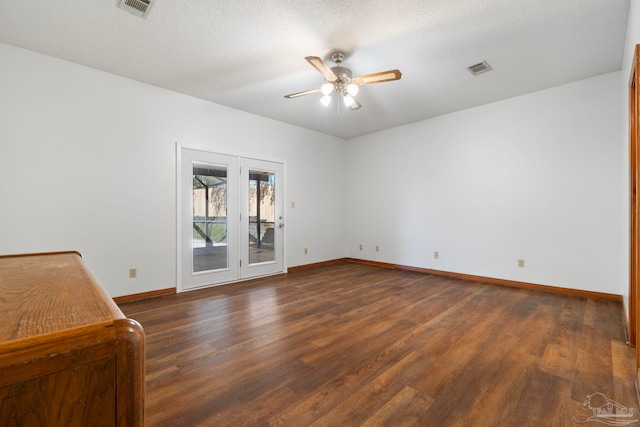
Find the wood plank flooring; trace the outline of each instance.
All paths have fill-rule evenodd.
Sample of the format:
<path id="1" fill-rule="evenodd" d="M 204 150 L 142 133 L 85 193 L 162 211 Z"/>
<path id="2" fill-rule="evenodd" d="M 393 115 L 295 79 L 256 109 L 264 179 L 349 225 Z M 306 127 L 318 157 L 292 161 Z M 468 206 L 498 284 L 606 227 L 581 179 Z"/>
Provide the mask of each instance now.
<path id="1" fill-rule="evenodd" d="M 122 312 L 143 324 L 147 338 L 147 394 L 146 417 L 148 426 L 566 426 L 604 424 L 589 420 L 595 412 L 583 403 L 596 391 L 634 411 L 634 421 L 639 413 L 633 380 L 635 351 L 625 344 L 621 303 L 611 301 L 470 282 L 419 273 L 346 263 L 229 285 L 122 304 Z M 601 395 L 592 397 L 592 408 L 598 406 Z"/>

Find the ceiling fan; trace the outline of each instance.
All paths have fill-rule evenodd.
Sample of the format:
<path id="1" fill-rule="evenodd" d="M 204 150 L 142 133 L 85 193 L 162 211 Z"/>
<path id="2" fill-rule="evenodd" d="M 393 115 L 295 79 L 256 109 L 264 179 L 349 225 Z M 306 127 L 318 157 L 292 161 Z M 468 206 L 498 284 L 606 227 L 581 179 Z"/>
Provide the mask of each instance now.
<path id="1" fill-rule="evenodd" d="M 313 67 L 323 75 L 326 81 L 320 87 L 313 89 L 286 95 L 285 98 L 289 99 L 320 92 L 324 96 L 319 100 L 324 106 L 328 106 L 331 102 L 333 94 L 342 98 L 345 106 L 353 111 L 361 108 L 361 104 L 354 98 L 359 91 L 359 86 L 396 80 L 400 80 L 402 73 L 397 69 L 365 75 L 353 78 L 351 70 L 341 65 L 345 56 L 343 52 L 335 52 L 330 56 L 337 66 L 330 68 L 326 65 L 321 58 L 313 56 L 304 57 Z"/>

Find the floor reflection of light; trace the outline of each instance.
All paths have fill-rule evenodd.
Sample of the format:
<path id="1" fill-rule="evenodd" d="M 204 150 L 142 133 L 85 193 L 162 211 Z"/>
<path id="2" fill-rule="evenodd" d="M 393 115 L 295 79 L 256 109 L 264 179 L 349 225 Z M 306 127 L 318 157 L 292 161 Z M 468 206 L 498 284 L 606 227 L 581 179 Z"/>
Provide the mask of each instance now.
<path id="1" fill-rule="evenodd" d="M 248 317 L 247 321 L 251 331 L 247 331 L 251 336 L 248 343 L 254 348 L 261 348 L 269 354 L 282 351 L 281 346 L 284 331 L 281 324 L 281 306 L 278 302 L 278 298 L 277 291 L 273 288 L 267 287 L 252 290 L 248 295 Z"/>
<path id="2" fill-rule="evenodd" d="M 280 307 L 278 303 L 277 294 L 273 287 L 257 289 L 249 293 L 249 310 L 250 322 L 254 328 L 279 320 L 280 314 Z"/>

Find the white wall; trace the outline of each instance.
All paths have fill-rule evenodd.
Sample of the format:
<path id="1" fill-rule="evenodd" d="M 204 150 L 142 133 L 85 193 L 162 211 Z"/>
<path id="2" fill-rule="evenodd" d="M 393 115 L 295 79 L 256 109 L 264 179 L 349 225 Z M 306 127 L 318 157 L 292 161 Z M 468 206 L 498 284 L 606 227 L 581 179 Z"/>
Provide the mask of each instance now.
<path id="1" fill-rule="evenodd" d="M 621 117 L 622 123 L 622 140 L 624 145 L 628 146 L 629 137 L 628 104 L 628 99 L 629 81 L 631 73 L 631 65 L 633 60 L 635 45 L 640 43 L 640 7 L 637 0 L 631 0 L 630 5 L 623 61 L 621 72 L 621 84 L 623 96 L 622 102 L 624 111 Z M 626 194 L 626 209 L 623 221 L 627 228 L 627 235 L 629 232 L 629 175 L 629 158 L 627 154 L 621 166 L 625 172 L 625 180 L 622 185 Z M 622 292 L 625 306 L 625 312 L 628 316 L 629 296 L 628 271 L 629 267 L 627 267 L 626 276 L 627 283 Z M 628 246 L 625 255 L 627 260 L 629 257 Z"/>
<path id="2" fill-rule="evenodd" d="M 627 227 L 623 222 L 626 194 L 620 187 L 625 178 L 621 165 L 626 154 L 626 145 L 621 142 L 620 117 L 623 113 L 619 71 L 593 78 L 447 115 L 350 140 L 347 147 L 348 182 L 347 253 L 352 257 L 412 266 L 547 285 L 618 294 L 622 293 L 626 278 L 627 261 L 624 253 L 627 242 Z M 518 268 L 517 259 L 525 259 L 525 268 Z M 433 251 L 439 251 L 440 259 L 434 259 Z"/>
<path id="3" fill-rule="evenodd" d="M 112 297 L 176 286 L 176 142 L 213 151 L 283 161 L 285 165 L 287 204 L 287 266 L 293 266 L 343 257 L 345 154 L 346 141 L 256 116 L 7 45 L 0 44 L 0 202 L 0 254 L 71 250 L 81 251 L 88 265 Z M 138 268 L 138 278 L 128 279 L 129 267 Z M 309 255 L 303 255 L 303 247 L 309 248 Z"/>
<path id="4" fill-rule="evenodd" d="M 628 78 L 628 71 L 617 72 L 346 141 L 284 124 L 0 43 L 0 181 L 0 254 L 78 249 L 112 297 L 176 286 L 175 143 L 217 151 L 284 161 L 286 165 L 287 219 L 287 266 L 294 266 L 347 256 L 534 283 L 619 294 L 627 290 L 627 140 L 621 121 L 626 93 L 620 82 Z M 138 267 L 138 279 L 128 279 L 128 268 Z M 517 258 L 525 258 L 525 269 L 517 268 Z M 440 251 L 440 260 L 433 259 L 433 251 Z"/>

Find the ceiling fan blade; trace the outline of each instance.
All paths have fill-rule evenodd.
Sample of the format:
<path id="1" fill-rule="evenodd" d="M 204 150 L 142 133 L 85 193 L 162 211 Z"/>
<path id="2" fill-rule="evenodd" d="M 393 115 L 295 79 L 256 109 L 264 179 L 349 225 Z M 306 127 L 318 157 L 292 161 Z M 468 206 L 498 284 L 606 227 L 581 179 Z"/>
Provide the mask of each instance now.
<path id="1" fill-rule="evenodd" d="M 285 95 L 285 98 L 289 99 L 298 97 L 306 95 L 315 93 L 320 92 L 320 88 L 316 88 L 314 89 L 308 90 L 291 94 L 287 95 Z"/>
<path id="2" fill-rule="evenodd" d="M 325 64 L 321 58 L 313 56 L 308 56 L 304 58 L 324 76 L 327 80 L 331 82 L 336 81 L 337 77 L 333 71 Z"/>
<path id="3" fill-rule="evenodd" d="M 400 79 L 402 75 L 400 71 L 396 69 L 372 74 L 365 75 L 353 78 L 352 81 L 358 85 L 362 85 L 378 83 L 396 80 Z"/>

